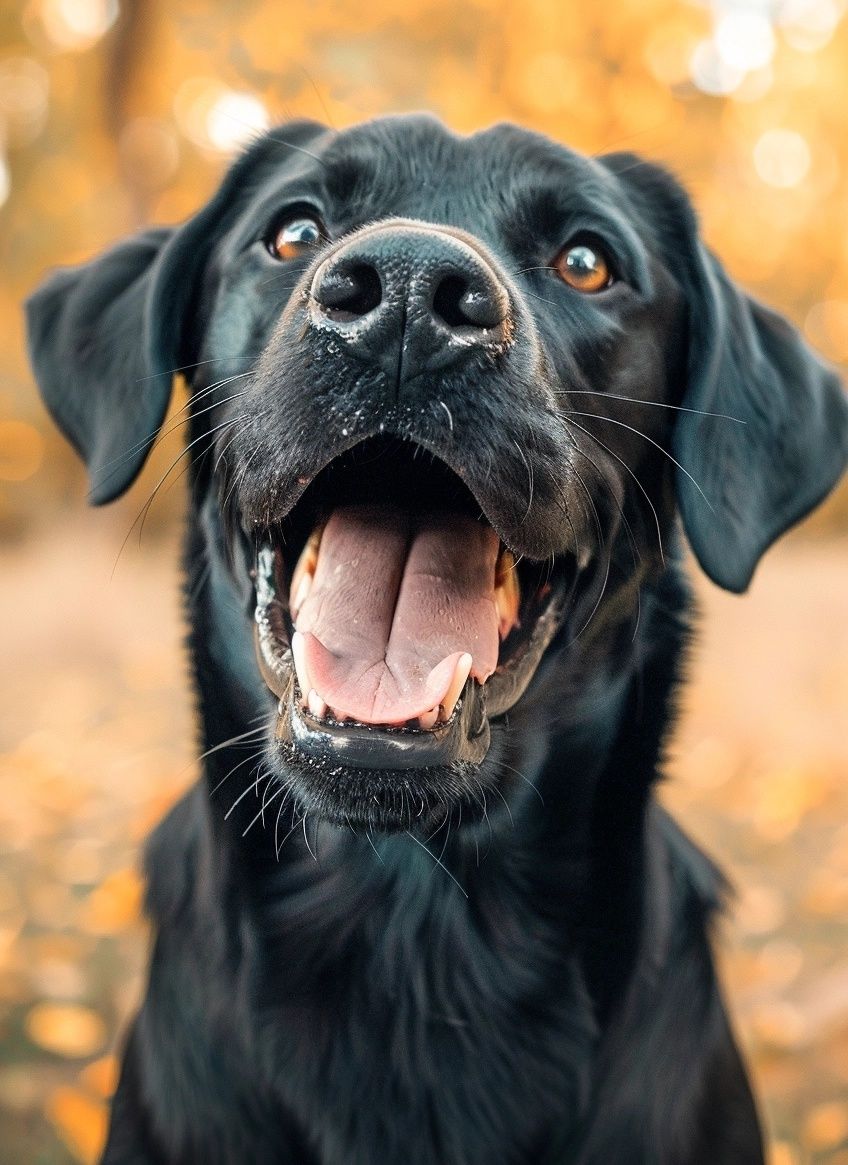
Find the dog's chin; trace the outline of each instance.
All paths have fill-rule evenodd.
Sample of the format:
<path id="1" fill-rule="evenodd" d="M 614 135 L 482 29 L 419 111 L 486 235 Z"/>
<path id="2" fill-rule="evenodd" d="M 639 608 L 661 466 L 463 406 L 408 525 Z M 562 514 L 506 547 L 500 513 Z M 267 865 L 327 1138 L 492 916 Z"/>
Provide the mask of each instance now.
<path id="1" fill-rule="evenodd" d="M 496 776 L 495 746 L 488 761 L 478 766 L 458 762 L 403 770 L 375 769 L 340 763 L 322 763 L 305 754 L 294 744 L 277 741 L 271 759 L 278 778 L 289 792 L 296 814 L 356 832 L 394 833 L 407 832 L 426 838 L 448 820 L 452 829 L 468 828 L 483 820 L 494 811 L 495 798 L 490 795 Z"/>

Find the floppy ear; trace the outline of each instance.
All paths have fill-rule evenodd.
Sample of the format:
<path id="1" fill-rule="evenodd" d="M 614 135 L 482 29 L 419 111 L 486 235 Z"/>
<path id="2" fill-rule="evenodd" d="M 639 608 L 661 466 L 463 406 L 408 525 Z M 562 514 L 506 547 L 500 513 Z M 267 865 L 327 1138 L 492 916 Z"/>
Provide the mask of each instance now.
<path id="1" fill-rule="evenodd" d="M 257 141 L 231 168 L 217 194 L 202 211 L 180 228 L 147 230 L 87 264 L 55 272 L 26 302 L 30 357 L 43 398 L 53 418 L 87 464 L 91 503 L 103 505 L 123 493 L 139 473 L 167 411 L 174 373 L 196 359 L 191 315 L 204 266 L 215 244 L 240 210 L 239 194 L 249 193 L 258 171 L 305 151 L 304 144 L 327 131 L 315 122 L 291 123 Z"/>
<path id="2" fill-rule="evenodd" d="M 112 249 L 100 258 L 83 266 L 56 272 L 27 301 L 26 308 L 31 362 L 43 397 L 51 415 L 88 466 L 91 502 L 101 504 L 120 494 L 136 476 L 165 415 L 170 394 L 170 376 L 152 374 L 144 328 L 152 267 L 173 232 L 152 229 Z M 163 352 L 159 367 L 164 369 L 167 358 Z"/>
<path id="3" fill-rule="evenodd" d="M 820 361 L 791 324 L 738 290 L 699 240 L 695 218 L 685 193 L 669 174 L 630 155 L 612 155 L 603 160 L 637 196 L 646 219 L 655 226 L 669 268 L 684 290 L 689 312 L 687 385 L 681 404 L 694 412 L 681 412 L 675 426 L 673 453 L 686 472 L 677 474 L 677 497 L 685 531 L 703 570 L 719 585 L 735 593 L 746 590 L 761 555 L 780 535 L 814 508 L 836 484 L 848 464 L 848 400 L 837 376 Z"/>

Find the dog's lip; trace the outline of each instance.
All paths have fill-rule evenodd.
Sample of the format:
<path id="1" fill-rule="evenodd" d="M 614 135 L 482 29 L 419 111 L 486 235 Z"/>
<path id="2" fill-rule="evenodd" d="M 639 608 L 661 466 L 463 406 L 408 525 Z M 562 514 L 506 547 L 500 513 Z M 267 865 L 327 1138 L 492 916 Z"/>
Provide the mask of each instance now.
<path id="1" fill-rule="evenodd" d="M 297 468 L 278 473 L 258 497 L 239 497 L 237 504 L 238 519 L 248 540 L 255 543 L 272 527 L 281 525 L 295 509 L 308 489 L 323 472 L 349 454 L 376 441 L 387 439 L 412 446 L 445 465 L 468 487 L 482 516 L 516 558 L 522 557 L 542 561 L 559 552 L 547 536 L 535 537 L 531 525 L 526 521 L 532 501 L 532 495 L 524 512 L 512 521 L 506 519 L 488 481 L 474 482 L 461 458 L 461 446 L 432 439 L 425 433 L 408 433 L 401 427 L 382 419 L 379 424 L 374 424 L 334 440 L 331 449 L 318 454 L 307 455 Z"/>
<path id="2" fill-rule="evenodd" d="M 276 739 L 292 744 L 308 757 L 355 768 L 393 770 L 440 766 L 460 762 L 480 764 L 487 753 L 490 741 L 489 719 L 486 714 L 482 687 L 470 680 L 450 719 L 429 729 L 387 727 L 348 721 L 341 723 L 313 717 L 294 695 L 287 701 L 280 701 L 275 733 Z"/>

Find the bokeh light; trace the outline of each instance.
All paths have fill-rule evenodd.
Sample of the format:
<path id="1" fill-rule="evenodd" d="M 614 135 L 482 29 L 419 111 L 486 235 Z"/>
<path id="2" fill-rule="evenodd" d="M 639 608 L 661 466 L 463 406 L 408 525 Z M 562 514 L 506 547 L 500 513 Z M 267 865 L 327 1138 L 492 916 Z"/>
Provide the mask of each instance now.
<path id="1" fill-rule="evenodd" d="M 0 207 L 5 203 L 9 196 L 11 187 L 11 181 L 8 163 L 4 157 L 0 154 Z"/>
<path id="2" fill-rule="evenodd" d="M 754 145 L 753 154 L 754 165 L 759 176 L 765 183 L 778 188 L 787 188 L 799 185 L 807 175 L 811 165 L 811 154 L 806 139 L 796 131 L 776 128 L 767 131 L 760 136 Z"/>
<path id="3" fill-rule="evenodd" d="M 117 19 L 119 11 L 117 0 L 40 0 L 39 15 L 47 36 L 56 49 L 67 51 L 81 51 L 89 48 L 105 34 Z"/>
<path id="4" fill-rule="evenodd" d="M 45 67 L 32 58 L 24 56 L 9 56 L 0 60 L 0 117 L 5 128 L 7 140 L 14 145 L 27 145 L 39 136 L 45 125 L 48 111 L 49 75 Z"/>
<path id="5" fill-rule="evenodd" d="M 743 73 L 762 68 L 771 62 L 775 49 L 775 38 L 770 20 L 764 12 L 749 8 L 732 8 L 720 15 L 716 23 L 713 39 L 718 56 L 730 68 Z"/>
<path id="6" fill-rule="evenodd" d="M 793 48 L 801 52 L 815 53 L 825 47 L 832 37 L 845 9 L 844 0 L 783 0 L 778 9 L 778 20 L 787 43 Z"/>
<path id="7" fill-rule="evenodd" d="M 235 91 L 211 77 L 192 77 L 181 83 L 174 100 L 174 108 L 178 124 L 185 135 L 198 147 L 227 155 L 232 154 L 270 127 L 270 116 L 261 99 L 252 93 Z"/>

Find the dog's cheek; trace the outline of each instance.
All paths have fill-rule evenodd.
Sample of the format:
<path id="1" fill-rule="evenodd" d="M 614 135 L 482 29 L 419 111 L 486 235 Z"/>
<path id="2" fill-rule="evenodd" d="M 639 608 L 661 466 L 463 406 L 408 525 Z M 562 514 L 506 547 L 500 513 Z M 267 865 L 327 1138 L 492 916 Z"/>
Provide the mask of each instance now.
<path id="1" fill-rule="evenodd" d="M 235 578 L 226 557 L 217 500 L 210 495 L 203 504 L 197 531 L 202 541 L 202 561 L 209 565 L 205 585 L 207 605 L 200 599 L 209 613 L 199 633 L 204 636 L 204 650 L 215 663 L 216 675 L 228 675 L 230 682 L 225 689 L 233 693 L 236 710 L 243 716 L 253 718 L 267 711 L 268 699 L 255 659 L 251 612 L 245 600 L 245 588 L 253 589 L 248 575 L 241 586 Z"/>
<path id="2" fill-rule="evenodd" d="M 255 368 L 268 347 L 285 307 L 288 294 L 263 287 L 263 281 L 268 282 L 268 270 L 254 261 L 246 263 L 246 270 L 221 278 L 220 282 L 203 297 L 208 306 L 199 313 L 206 317 L 199 357 L 202 362 L 214 361 L 214 379 L 219 380 L 237 376 L 246 378 Z M 243 386 L 236 380 L 224 395 L 233 398 L 235 393 L 241 394 Z"/>

